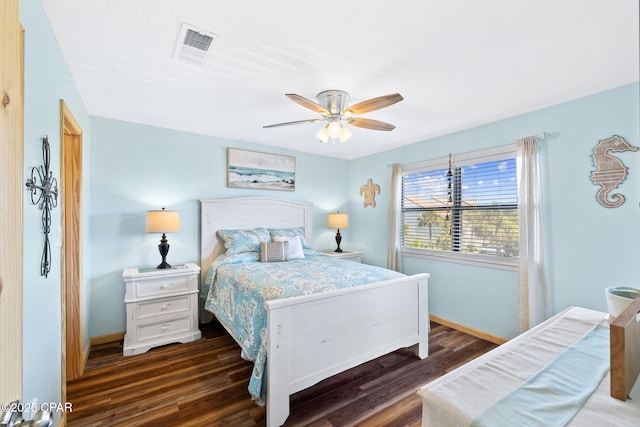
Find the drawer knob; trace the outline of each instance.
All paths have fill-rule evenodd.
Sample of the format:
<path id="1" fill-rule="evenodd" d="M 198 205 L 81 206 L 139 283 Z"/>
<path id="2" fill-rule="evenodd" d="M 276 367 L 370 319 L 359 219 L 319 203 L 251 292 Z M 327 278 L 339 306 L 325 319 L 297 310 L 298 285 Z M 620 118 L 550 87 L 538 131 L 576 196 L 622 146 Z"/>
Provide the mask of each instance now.
<path id="1" fill-rule="evenodd" d="M 168 309 L 171 304 L 170 303 L 165 303 L 167 304 L 163 304 L 161 307 L 161 310 L 164 311 Z"/>
<path id="2" fill-rule="evenodd" d="M 162 284 L 160 288 L 162 289 L 166 289 L 168 286 L 166 284 Z"/>
<path id="3" fill-rule="evenodd" d="M 161 330 L 161 332 L 165 332 L 169 330 L 169 326 L 165 324 L 166 325 L 162 325 Z"/>

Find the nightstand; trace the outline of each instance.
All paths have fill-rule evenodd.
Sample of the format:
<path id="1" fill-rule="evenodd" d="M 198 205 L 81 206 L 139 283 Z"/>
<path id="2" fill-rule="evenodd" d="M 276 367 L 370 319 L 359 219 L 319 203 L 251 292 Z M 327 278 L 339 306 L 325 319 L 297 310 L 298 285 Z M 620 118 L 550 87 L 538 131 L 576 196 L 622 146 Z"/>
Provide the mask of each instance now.
<path id="1" fill-rule="evenodd" d="M 358 262 L 362 262 L 362 251 L 348 250 L 343 250 L 343 252 L 327 251 L 321 251 L 322 254 L 328 256 L 348 260 Z"/>
<path id="2" fill-rule="evenodd" d="M 201 333 L 198 327 L 198 280 L 200 267 L 193 263 L 168 269 L 146 268 L 129 268 L 124 270 L 122 275 L 126 288 L 125 294 L 126 316 L 126 333 L 124 339 L 123 355 L 128 356 L 143 353 L 153 347 L 176 342 L 186 343 L 201 338 Z"/>

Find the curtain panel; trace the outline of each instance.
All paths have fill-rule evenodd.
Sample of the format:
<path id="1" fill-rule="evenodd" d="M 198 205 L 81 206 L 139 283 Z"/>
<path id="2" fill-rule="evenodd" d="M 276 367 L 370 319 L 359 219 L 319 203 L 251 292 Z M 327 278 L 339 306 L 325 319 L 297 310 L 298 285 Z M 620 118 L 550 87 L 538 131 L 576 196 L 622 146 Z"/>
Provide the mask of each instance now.
<path id="1" fill-rule="evenodd" d="M 523 332 L 549 318 L 551 312 L 550 305 L 550 294 L 545 272 L 544 261 L 543 223 L 541 201 L 540 164 L 536 136 L 531 136 L 516 141 L 516 159 L 518 195 L 519 226 L 520 230 L 519 237 L 519 330 Z"/>
<path id="2" fill-rule="evenodd" d="M 400 232 L 401 208 L 402 164 L 396 162 L 392 167 L 390 191 L 390 198 L 388 218 L 388 243 L 387 268 L 395 271 L 402 272 L 402 259 L 400 247 Z"/>

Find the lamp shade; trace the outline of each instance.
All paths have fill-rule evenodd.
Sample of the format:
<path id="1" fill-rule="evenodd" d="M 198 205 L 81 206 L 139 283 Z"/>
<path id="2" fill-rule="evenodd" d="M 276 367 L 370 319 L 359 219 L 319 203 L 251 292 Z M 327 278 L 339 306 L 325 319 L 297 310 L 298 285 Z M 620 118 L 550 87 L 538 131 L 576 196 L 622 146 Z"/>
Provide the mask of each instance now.
<path id="1" fill-rule="evenodd" d="M 145 231 L 149 233 L 164 233 L 179 232 L 181 229 L 180 217 L 178 211 L 168 211 L 163 208 L 160 210 L 153 210 L 147 211 L 146 226 Z"/>
<path id="2" fill-rule="evenodd" d="M 349 228 L 349 218 L 348 213 L 342 213 L 339 212 L 335 213 L 330 213 L 328 217 L 328 228 L 335 229 L 342 229 Z"/>

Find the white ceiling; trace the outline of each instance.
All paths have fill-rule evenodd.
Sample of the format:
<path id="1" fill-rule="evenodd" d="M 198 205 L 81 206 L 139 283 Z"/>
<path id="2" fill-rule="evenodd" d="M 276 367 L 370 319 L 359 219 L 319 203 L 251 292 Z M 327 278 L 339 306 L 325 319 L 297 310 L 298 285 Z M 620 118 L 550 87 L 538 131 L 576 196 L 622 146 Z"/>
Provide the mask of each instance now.
<path id="1" fill-rule="evenodd" d="M 356 158 L 502 119 L 639 80 L 639 17 L 638 0 L 331 0 L 315 1 L 257 0 L 210 1 L 200 0 L 41 0 L 89 114 L 99 116 L 348 159 Z M 291 92 L 315 101 L 316 94 L 326 89 L 340 89 L 351 93 L 351 104 L 397 91 L 406 99 L 386 108 L 360 116 L 396 124 L 392 132 L 375 131 L 352 127 L 353 137 L 345 143 L 321 144 L 315 138 L 319 123 L 263 129 L 264 125 L 320 117 L 283 96 Z M 210 57 L 204 65 L 189 64 L 173 56 L 183 21 L 218 35 Z"/>

